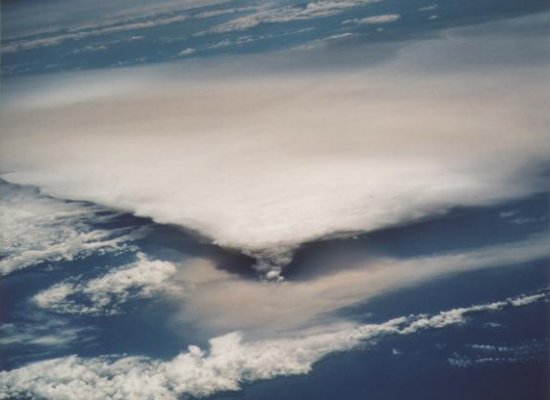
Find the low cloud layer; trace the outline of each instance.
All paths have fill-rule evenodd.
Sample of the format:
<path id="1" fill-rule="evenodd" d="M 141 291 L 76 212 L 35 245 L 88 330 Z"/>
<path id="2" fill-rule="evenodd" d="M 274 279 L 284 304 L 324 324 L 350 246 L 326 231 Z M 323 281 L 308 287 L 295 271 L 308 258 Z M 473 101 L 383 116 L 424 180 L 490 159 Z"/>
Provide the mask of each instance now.
<path id="1" fill-rule="evenodd" d="M 150 298 L 169 291 L 173 288 L 169 280 L 176 274 L 176 266 L 169 262 L 150 260 L 142 253 L 138 253 L 136 262 L 122 267 L 113 269 L 101 276 L 82 283 L 75 278 L 68 281 L 59 283 L 48 289 L 39 293 L 33 297 L 33 303 L 39 307 L 63 313 L 76 314 L 88 314 L 97 315 L 105 314 L 112 315 L 118 313 L 120 306 L 131 299 L 140 298 Z"/>
<path id="2" fill-rule="evenodd" d="M 94 254 L 125 251 L 131 248 L 129 231 L 122 229 L 98 229 L 92 224 L 105 223 L 116 217 L 116 213 L 102 214 L 100 208 L 80 203 L 70 203 L 40 195 L 36 188 L 22 187 L 8 184 L 0 180 L 0 219 L 3 228 L 0 233 L 0 276 L 42 263 L 68 261 Z"/>
<path id="3" fill-rule="evenodd" d="M 462 352 L 453 354 L 448 360 L 449 364 L 454 367 L 461 368 L 467 368 L 475 365 L 505 363 L 527 362 L 538 359 L 546 359 L 547 353 L 544 341 L 533 340 L 523 342 L 512 346 L 504 344 L 499 345 L 481 344 L 473 344 L 466 347 Z"/>
<path id="4" fill-rule="evenodd" d="M 210 340 L 208 349 L 204 350 L 196 346 L 189 346 L 188 350 L 167 361 L 163 361 L 142 357 L 107 357 L 85 358 L 71 356 L 33 363 L 11 371 L 0 371 L 0 386 L 3 398 L 13 397 L 24 394 L 31 394 L 38 397 L 58 400 L 78 398 L 96 399 L 115 398 L 135 399 L 150 398 L 174 400 L 183 396 L 203 397 L 222 391 L 236 391 L 244 383 L 284 376 L 304 374 L 310 371 L 314 363 L 330 353 L 349 350 L 362 343 L 390 335 L 407 335 L 431 329 L 438 329 L 464 323 L 468 317 L 481 313 L 500 311 L 512 307 L 519 307 L 547 299 L 547 295 L 543 293 L 446 311 L 433 315 L 415 315 L 397 318 L 380 324 L 337 326 L 332 327 L 332 331 L 300 337 L 247 341 L 237 331 Z"/>
<path id="5" fill-rule="evenodd" d="M 379 2 L 380 0 L 348 0 L 342 1 L 324 0 L 307 2 L 305 5 L 287 5 L 281 6 L 276 3 L 258 7 L 251 12 L 244 16 L 236 18 L 216 26 L 205 33 L 219 33 L 235 31 L 239 31 L 252 28 L 264 23 L 280 23 L 284 22 L 306 20 L 336 15 L 357 7 Z"/>
<path id="6" fill-rule="evenodd" d="M 148 20 L 136 22 L 129 22 L 104 26 L 90 27 L 85 27 L 85 29 L 44 37 L 46 38 L 37 38 L 15 41 L 2 47 L 2 53 L 9 53 L 38 48 L 58 45 L 66 41 L 73 41 L 80 40 L 91 37 L 98 36 L 120 32 L 133 31 L 177 23 L 185 21 L 188 18 L 185 16 L 173 16 L 152 20 Z"/>
<path id="7" fill-rule="evenodd" d="M 377 15 L 363 18 L 359 19 L 355 19 L 343 21 L 344 24 L 348 23 L 367 24 L 367 25 L 374 24 L 382 24 L 394 22 L 400 19 L 400 14 L 385 14 L 383 15 Z"/>

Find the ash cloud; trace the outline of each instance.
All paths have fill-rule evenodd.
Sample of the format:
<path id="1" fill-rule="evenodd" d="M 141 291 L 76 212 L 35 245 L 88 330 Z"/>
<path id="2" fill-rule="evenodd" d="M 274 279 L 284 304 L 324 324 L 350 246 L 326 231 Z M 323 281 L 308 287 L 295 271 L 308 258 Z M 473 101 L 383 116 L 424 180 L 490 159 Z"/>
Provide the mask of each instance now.
<path id="1" fill-rule="evenodd" d="M 542 191 L 545 183 L 539 174 L 541 165 L 548 165 L 547 64 L 540 55 L 546 51 L 523 33 L 517 37 L 484 34 L 470 47 L 472 27 L 447 31 L 439 38 L 415 42 L 414 46 L 401 48 L 393 59 L 378 65 L 354 63 L 353 68 L 328 67 L 321 71 L 269 71 L 270 60 L 282 54 L 253 57 L 236 66 L 211 68 L 209 62 L 91 74 L 47 77 L 48 84 L 43 86 L 38 78 L 27 81 L 25 94 L 7 93 L 1 113 L 3 152 L 0 165 L 6 180 L 39 185 L 45 192 L 69 199 L 84 199 L 198 231 L 220 245 L 256 255 L 276 279 L 283 265 L 272 265 L 271 259 L 283 259 L 302 243 L 337 234 L 369 231 L 436 215 L 452 207 L 486 205 Z M 447 56 L 456 63 L 450 68 L 439 61 Z M 327 51 L 326 58 L 344 54 Z M 288 52 L 297 57 L 308 57 L 301 52 Z M 425 59 L 435 59 L 435 64 L 427 67 Z M 515 62 L 519 56 L 534 62 Z M 370 49 L 358 46 L 356 52 Z"/>

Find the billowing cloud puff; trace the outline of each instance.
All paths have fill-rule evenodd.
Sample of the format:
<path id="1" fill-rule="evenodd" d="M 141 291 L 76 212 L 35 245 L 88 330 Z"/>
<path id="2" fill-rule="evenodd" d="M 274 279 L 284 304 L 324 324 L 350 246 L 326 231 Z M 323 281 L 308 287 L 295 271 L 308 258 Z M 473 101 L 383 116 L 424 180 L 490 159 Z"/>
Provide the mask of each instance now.
<path id="1" fill-rule="evenodd" d="M 136 261 L 129 265 L 112 270 L 101 276 L 82 283 L 73 280 L 66 282 L 61 282 L 46 290 L 39 293 L 33 297 L 33 301 L 37 306 L 64 313 L 87 314 L 114 314 L 118 312 L 120 305 L 132 298 L 148 298 L 166 291 L 170 290 L 171 286 L 169 280 L 176 272 L 176 268 L 172 263 L 155 260 L 150 260 L 142 253 L 138 253 Z M 78 296 L 78 301 L 74 301 L 74 296 Z"/>

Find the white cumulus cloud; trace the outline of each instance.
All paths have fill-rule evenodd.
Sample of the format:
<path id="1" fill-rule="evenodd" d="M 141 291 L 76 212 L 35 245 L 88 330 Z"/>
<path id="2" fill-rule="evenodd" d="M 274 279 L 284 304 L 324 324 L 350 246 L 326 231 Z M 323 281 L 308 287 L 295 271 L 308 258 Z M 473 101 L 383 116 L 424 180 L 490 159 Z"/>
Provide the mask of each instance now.
<path id="1" fill-rule="evenodd" d="M 61 282 L 39 293 L 33 297 L 33 301 L 37 306 L 58 312 L 76 314 L 115 314 L 120 311 L 120 306 L 132 298 L 149 298 L 170 290 L 170 279 L 176 272 L 176 268 L 173 263 L 149 259 L 142 253 L 138 253 L 136 261 L 126 266 L 114 269 L 97 278 L 81 282 L 77 282 L 73 279 L 67 282 Z M 78 296 L 76 301 L 73 296 Z"/>
<path id="2" fill-rule="evenodd" d="M 128 231 L 115 229 L 107 230 L 94 228 L 91 222 L 101 222 L 116 215 L 104 216 L 99 215 L 100 208 L 80 203 L 71 203 L 40 195 L 36 189 L 18 186 L 0 182 L 0 219 L 2 226 L 0 233 L 0 275 L 6 275 L 12 272 L 44 262 L 68 261 L 91 254 L 126 250 L 130 248 Z"/>

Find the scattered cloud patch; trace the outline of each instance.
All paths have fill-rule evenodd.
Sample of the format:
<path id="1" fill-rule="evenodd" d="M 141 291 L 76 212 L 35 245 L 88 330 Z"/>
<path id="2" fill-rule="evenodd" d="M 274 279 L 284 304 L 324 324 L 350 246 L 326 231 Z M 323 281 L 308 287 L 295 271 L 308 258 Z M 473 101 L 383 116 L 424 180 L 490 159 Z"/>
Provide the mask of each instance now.
<path id="1" fill-rule="evenodd" d="M 182 22 L 186 20 L 188 16 L 180 15 L 160 18 L 151 20 L 137 21 L 131 21 L 105 26 L 99 25 L 91 27 L 86 27 L 65 33 L 46 35 L 43 37 L 13 40 L 3 44 L 1 51 L 4 54 L 58 45 L 68 41 L 76 41 L 88 38 L 121 32 L 131 31 L 145 29 Z"/>
<path id="2" fill-rule="evenodd" d="M 499 217 L 507 220 L 509 223 L 519 225 L 545 221 L 547 216 L 531 217 L 520 216 L 518 211 L 511 210 L 509 211 L 504 211 L 499 213 Z"/>
<path id="3" fill-rule="evenodd" d="M 216 17 L 231 14 L 237 12 L 237 9 L 222 9 L 220 10 L 205 11 L 193 15 L 194 20 L 195 19 L 204 19 Z"/>
<path id="4" fill-rule="evenodd" d="M 179 56 L 188 56 L 193 54 L 197 51 L 193 48 L 188 48 L 184 49 L 177 54 Z"/>
<path id="5" fill-rule="evenodd" d="M 423 12 L 432 11 L 438 9 L 438 5 L 437 4 L 433 4 L 431 5 L 425 6 L 418 8 L 418 11 Z"/>
<path id="6" fill-rule="evenodd" d="M 238 46 L 259 41 L 264 39 L 265 37 L 261 36 L 255 37 L 248 35 L 243 35 L 233 39 L 226 38 L 212 44 L 205 46 L 204 49 L 209 50 L 228 47 L 234 46 Z"/>
<path id="7" fill-rule="evenodd" d="M 531 218 L 529 217 L 519 217 L 515 218 L 511 218 L 509 222 L 513 224 L 519 225 L 532 223 L 537 222 L 542 222 L 546 220 L 546 217 Z"/>
<path id="8" fill-rule="evenodd" d="M 325 47 L 334 43 L 340 43 L 348 40 L 356 36 L 356 35 L 350 32 L 347 32 L 328 36 L 320 39 L 316 39 L 297 46 L 293 48 L 293 50 L 304 51 L 309 51 L 320 48 Z"/>
<path id="9" fill-rule="evenodd" d="M 517 211 L 516 211 L 510 210 L 512 211 L 504 211 L 499 213 L 499 217 L 504 218 L 509 218 L 514 216 L 517 215 Z"/>
<path id="10" fill-rule="evenodd" d="M 160 0 L 153 2 L 132 2 L 132 4 L 108 1 L 97 2 L 92 4 L 85 0 L 74 0 L 64 4 L 63 12 L 60 12 L 59 3 L 47 3 L 43 2 L 28 4 L 24 7 L 5 7 L 3 11 L 4 15 L 11 23 L 6 25 L 6 33 L 3 32 L 3 39 L 29 39 L 33 37 L 59 34 L 63 32 L 71 32 L 97 29 L 103 27 L 121 25 L 134 22 L 151 21 L 177 15 L 195 13 L 206 8 L 227 3 L 227 0 L 187 0 L 183 2 L 175 0 Z"/>
<path id="11" fill-rule="evenodd" d="M 399 332 L 405 334 L 428 328 L 443 328 L 448 326 L 461 324 L 465 322 L 467 315 L 484 312 L 492 312 L 511 307 L 519 307 L 528 305 L 539 301 L 548 299 L 548 293 L 538 293 L 540 294 L 525 295 L 509 298 L 502 301 L 462 308 L 458 308 L 440 313 L 434 316 L 426 316 L 422 315 L 418 317 Z"/>
<path id="12" fill-rule="evenodd" d="M 379 15 L 373 16 L 357 19 L 346 20 L 341 23 L 346 24 L 363 24 L 367 25 L 378 24 L 382 24 L 394 22 L 400 19 L 402 17 L 397 14 L 385 14 L 383 15 Z"/>
<path id="13" fill-rule="evenodd" d="M 529 295 L 528 295 L 515 298 L 509 300 L 510 304 L 514 306 L 521 306 L 530 304 L 546 298 L 546 294 L 542 293 L 537 294 Z"/>
<path id="14" fill-rule="evenodd" d="M 531 341 L 522 342 L 515 344 L 474 344 L 466 346 L 463 352 L 459 353 L 456 352 L 447 360 L 451 366 L 462 368 L 478 365 L 498 363 L 511 363 L 524 362 L 536 359 L 547 359 L 547 345 L 543 342 L 536 340 L 529 340 Z"/>
<path id="15" fill-rule="evenodd" d="M 66 347 L 73 344 L 78 341 L 90 340 L 92 331 L 88 328 L 78 328 L 72 327 L 65 321 L 49 318 L 43 318 L 38 321 L 11 323 L 5 323 L 0 325 L 0 345 L 11 348 L 19 346 L 29 347 L 30 346 L 36 346 L 48 348 L 53 348 Z"/>
<path id="16" fill-rule="evenodd" d="M 39 293 L 33 297 L 33 302 L 39 307 L 62 313 L 76 314 L 111 315 L 120 312 L 120 306 L 131 299 L 140 298 L 149 298 L 171 289 L 170 280 L 176 272 L 176 268 L 171 262 L 151 260 L 142 253 L 138 253 L 136 262 L 123 267 L 112 270 L 100 277 L 82 282 L 75 282 L 69 281 L 59 283 L 46 290 Z"/>
<path id="17" fill-rule="evenodd" d="M 101 215 L 102 209 L 81 203 L 68 202 L 41 195 L 36 188 L 13 185 L 0 181 L 0 218 L 3 228 L 0 232 L 0 256 L 0 275 L 6 275 L 15 271 L 46 262 L 70 261 L 76 258 L 85 257 L 93 253 L 97 254 L 124 251 L 131 248 L 131 235 L 126 229 L 95 229 L 92 223 L 105 222 L 117 214 Z"/>
<path id="18" fill-rule="evenodd" d="M 264 23 L 279 23 L 325 17 L 336 15 L 348 9 L 380 1 L 381 0 L 345 0 L 341 1 L 325 0 L 319 1 L 311 1 L 303 6 L 285 6 L 281 7 L 261 6 L 254 12 L 221 24 L 203 33 L 220 33 L 250 29 Z"/>
<path id="19" fill-rule="evenodd" d="M 104 45 L 88 45 L 90 46 L 86 46 L 79 51 L 84 52 L 95 52 L 105 50 L 109 49 L 108 48 L 108 47 Z"/>

